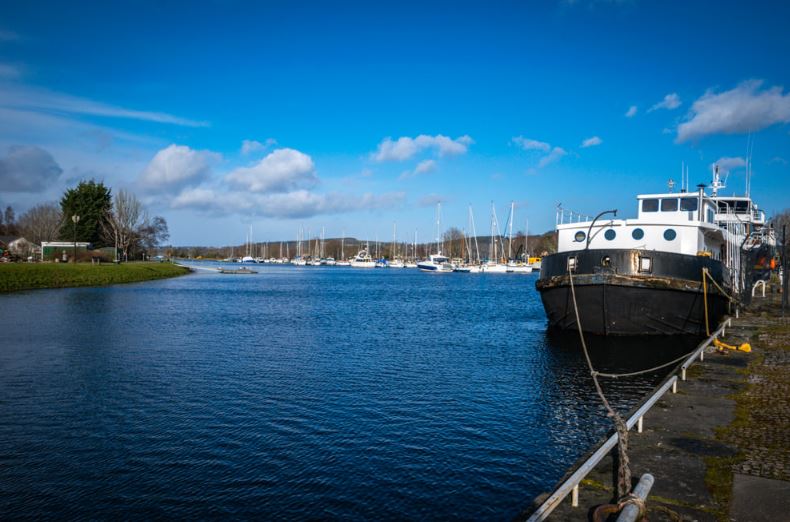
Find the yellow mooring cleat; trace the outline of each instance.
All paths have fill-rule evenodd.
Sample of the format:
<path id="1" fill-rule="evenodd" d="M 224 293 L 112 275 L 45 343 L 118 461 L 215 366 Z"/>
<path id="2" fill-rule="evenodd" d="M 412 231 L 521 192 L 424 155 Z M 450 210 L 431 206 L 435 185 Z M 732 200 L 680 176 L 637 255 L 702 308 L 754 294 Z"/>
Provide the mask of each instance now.
<path id="1" fill-rule="evenodd" d="M 713 343 L 717 348 L 718 351 L 722 351 L 726 349 L 737 351 L 741 351 L 747 353 L 751 353 L 751 347 L 749 343 L 744 343 L 738 346 L 727 344 L 717 339 L 714 339 Z"/>

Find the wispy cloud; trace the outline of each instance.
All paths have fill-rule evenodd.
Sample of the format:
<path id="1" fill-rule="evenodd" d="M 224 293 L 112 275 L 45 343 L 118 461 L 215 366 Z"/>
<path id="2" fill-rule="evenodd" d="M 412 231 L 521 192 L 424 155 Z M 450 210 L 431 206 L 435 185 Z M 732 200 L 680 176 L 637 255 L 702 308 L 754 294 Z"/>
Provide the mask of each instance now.
<path id="1" fill-rule="evenodd" d="M 716 93 L 710 90 L 694 102 L 685 122 L 681 123 L 678 127 L 676 142 L 680 143 L 690 140 L 699 139 L 709 135 L 722 134 L 733 134 L 754 132 L 776 124 L 790 122 L 790 93 L 783 95 L 783 88 L 778 86 L 762 90 L 763 80 L 748 80 L 727 91 Z"/>
<path id="2" fill-rule="evenodd" d="M 167 113 L 129 109 L 97 101 L 43 89 L 14 84 L 0 85 L 0 106 L 31 111 L 39 111 L 114 118 L 130 119 L 183 126 L 198 127 L 207 126 L 209 123 L 178 117 Z"/>
<path id="3" fill-rule="evenodd" d="M 649 109 L 648 112 L 652 112 L 661 109 L 673 110 L 679 107 L 682 103 L 677 93 L 671 93 L 664 96 L 662 101 L 658 102 Z"/>
<path id="4" fill-rule="evenodd" d="M 405 171 L 400 175 L 399 179 L 406 179 L 410 178 L 433 171 L 437 168 L 437 162 L 432 159 L 428 159 L 422 161 L 416 166 L 414 170 L 410 171 Z"/>
<path id="5" fill-rule="evenodd" d="M 396 140 L 386 137 L 378 146 L 377 151 L 371 154 L 372 159 L 379 162 L 388 161 L 404 161 L 410 159 L 419 153 L 426 150 L 433 150 L 438 156 L 455 155 L 465 154 L 473 141 L 467 134 L 454 139 L 441 135 L 432 136 L 426 135 L 420 135 L 415 138 L 407 137 L 401 137 Z"/>
<path id="6" fill-rule="evenodd" d="M 537 165 L 537 169 L 541 169 L 549 165 L 558 161 L 568 153 L 561 147 L 556 146 L 552 147 L 549 143 L 520 136 L 512 138 L 512 142 L 516 144 L 523 149 L 529 151 L 538 151 L 546 154 L 541 157 Z M 592 139 L 601 139 L 596 137 L 591 138 Z"/>
<path id="7" fill-rule="evenodd" d="M 0 63 L 0 79 L 12 80 L 20 77 L 21 73 L 20 69 L 16 66 L 4 63 Z"/>
<path id="8" fill-rule="evenodd" d="M 526 138 L 522 136 L 518 136 L 513 138 L 512 137 L 512 142 L 516 144 L 525 150 L 539 150 L 544 152 L 548 152 L 551 148 L 550 144 L 542 141 Z"/>
<path id="9" fill-rule="evenodd" d="M 628 109 L 625 114 L 625 117 L 630 118 L 634 117 L 637 113 L 639 108 L 635 105 L 631 105 Z"/>
<path id="10" fill-rule="evenodd" d="M 551 152 L 547 155 L 541 158 L 538 164 L 538 169 L 543 168 L 550 164 L 554 163 L 558 161 L 568 153 L 561 147 L 554 147 Z"/>
<path id="11" fill-rule="evenodd" d="M 189 209 L 216 215 L 226 215 L 239 214 L 286 219 L 305 218 L 318 215 L 337 214 L 368 210 L 392 208 L 402 204 L 405 198 L 405 192 L 395 192 L 378 195 L 367 193 L 361 195 L 338 193 L 319 194 L 305 190 L 276 194 L 257 194 L 246 192 L 225 192 L 208 188 L 195 188 L 184 191 L 173 200 L 172 207 L 179 209 Z"/>
<path id="12" fill-rule="evenodd" d="M 723 174 L 727 174 L 731 171 L 736 169 L 745 167 L 747 163 L 745 159 L 741 157 L 723 157 L 715 161 L 711 166 L 715 165 L 719 167 L 720 172 Z"/>
<path id="13" fill-rule="evenodd" d="M 277 141 L 272 138 L 269 138 L 262 142 L 255 140 L 243 140 L 241 150 L 242 155 L 248 155 L 253 153 L 266 151 L 277 144 Z"/>
<path id="14" fill-rule="evenodd" d="M 0 41 L 15 41 L 20 39 L 19 35 L 16 33 L 11 31 L 5 30 L 0 30 Z"/>
<path id="15" fill-rule="evenodd" d="M 595 146 L 597 146 L 603 143 L 603 141 L 600 137 L 596 136 L 593 136 L 584 140 L 583 141 L 581 145 L 582 148 L 587 148 Z"/>
<path id="16" fill-rule="evenodd" d="M 776 164 L 787 165 L 788 161 L 782 157 L 778 156 L 774 156 L 769 162 L 769 164 Z"/>
<path id="17" fill-rule="evenodd" d="M 430 207 L 434 206 L 438 203 L 443 203 L 447 201 L 447 197 L 437 194 L 429 194 L 427 195 L 421 196 L 417 202 L 418 206 L 423 207 Z"/>

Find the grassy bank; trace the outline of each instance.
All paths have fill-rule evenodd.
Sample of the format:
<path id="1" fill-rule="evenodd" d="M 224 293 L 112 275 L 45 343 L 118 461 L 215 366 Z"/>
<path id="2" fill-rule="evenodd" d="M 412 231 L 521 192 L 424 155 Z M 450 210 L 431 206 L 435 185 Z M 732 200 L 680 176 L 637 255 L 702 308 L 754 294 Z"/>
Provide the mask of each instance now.
<path id="1" fill-rule="evenodd" d="M 93 265 L 89 264 L 52 264 L 48 263 L 36 264 L 0 263 L 0 293 L 32 289 L 89 286 L 98 286 L 145 281 L 179 276 L 188 273 L 188 269 L 168 263 L 141 262 L 135 263 Z"/>

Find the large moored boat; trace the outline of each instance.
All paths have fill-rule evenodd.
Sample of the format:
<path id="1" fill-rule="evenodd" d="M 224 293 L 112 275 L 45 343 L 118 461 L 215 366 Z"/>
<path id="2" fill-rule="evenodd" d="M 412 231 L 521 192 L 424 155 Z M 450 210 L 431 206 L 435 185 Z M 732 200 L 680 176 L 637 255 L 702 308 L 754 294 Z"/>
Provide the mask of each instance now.
<path id="1" fill-rule="evenodd" d="M 718 194 L 724 187 L 716 167 L 710 195 L 701 184 L 696 192 L 672 192 L 672 181 L 668 193 L 637 195 L 638 210 L 637 219 L 606 219 L 613 211 L 603 212 L 593 219 L 558 209 L 557 224 L 558 252 L 542 258 L 541 274 L 537 284 L 551 327 L 562 329 L 577 329 L 569 275 L 572 275 L 582 330 L 590 333 L 608 335 L 681 334 L 703 335 L 727 313 L 730 297 L 749 293 L 754 279 L 751 273 L 757 253 L 775 248 L 774 231 L 766 225 L 765 215 L 748 196 L 726 197 Z"/>

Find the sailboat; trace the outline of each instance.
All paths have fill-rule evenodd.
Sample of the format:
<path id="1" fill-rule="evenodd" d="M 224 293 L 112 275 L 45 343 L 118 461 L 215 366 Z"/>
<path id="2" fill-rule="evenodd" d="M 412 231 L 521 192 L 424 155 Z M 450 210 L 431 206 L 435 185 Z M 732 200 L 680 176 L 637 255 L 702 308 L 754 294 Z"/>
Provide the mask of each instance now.
<path id="1" fill-rule="evenodd" d="M 351 262 L 346 259 L 344 251 L 344 247 L 345 231 L 343 231 L 343 236 L 341 239 L 341 254 L 340 259 L 335 262 L 336 267 L 337 266 L 351 266 Z"/>
<path id="2" fill-rule="evenodd" d="M 513 230 L 513 224 L 515 216 L 514 213 L 514 202 L 511 201 L 511 207 L 509 219 L 509 235 L 508 254 L 507 273 L 528 274 L 532 272 L 532 267 L 527 264 L 524 260 L 517 260 L 513 258 L 512 252 Z"/>
<path id="3" fill-rule="evenodd" d="M 492 201 L 491 210 L 491 230 L 489 250 L 489 257 L 486 263 L 481 265 L 481 271 L 488 273 L 507 273 L 507 265 L 497 262 L 500 258 L 500 253 L 501 247 L 498 247 L 498 242 L 501 242 L 494 203 Z"/>
<path id="4" fill-rule="evenodd" d="M 437 253 L 429 255 L 429 259 L 417 263 L 417 267 L 422 271 L 440 273 L 452 272 L 455 267 L 450 261 L 449 258 L 441 253 L 440 240 L 440 227 L 441 203 L 437 203 L 436 220 L 437 227 L 436 248 Z"/>

